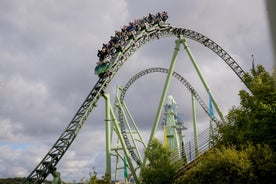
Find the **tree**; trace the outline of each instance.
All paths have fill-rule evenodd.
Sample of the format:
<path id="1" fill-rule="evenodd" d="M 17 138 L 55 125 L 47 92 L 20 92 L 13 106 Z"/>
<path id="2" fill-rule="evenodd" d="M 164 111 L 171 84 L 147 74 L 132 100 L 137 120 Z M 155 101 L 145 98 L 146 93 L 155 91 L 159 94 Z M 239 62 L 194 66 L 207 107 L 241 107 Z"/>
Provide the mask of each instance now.
<path id="1" fill-rule="evenodd" d="M 207 155 L 200 159 L 200 163 L 191 169 L 187 171 L 182 179 L 177 183 L 198 184 L 220 184 L 227 183 L 231 184 L 240 183 L 250 183 L 251 177 L 250 179 L 251 173 L 251 167 L 250 162 L 247 156 L 244 152 L 239 152 L 233 148 L 223 149 L 218 149 L 216 148 L 207 153 Z"/>
<path id="2" fill-rule="evenodd" d="M 205 155 L 201 159 L 199 163 L 194 167 L 186 172 L 185 175 L 178 179 L 176 183 L 195 184 L 237 184 L 244 183 L 242 184 L 261 183 L 269 183 L 274 182 L 272 178 L 275 178 L 276 174 L 275 167 L 276 169 L 275 155 L 269 147 L 260 145 L 254 146 L 250 144 L 243 147 L 238 150 L 233 146 L 226 148 L 227 147 L 216 148 L 210 151 Z"/>
<path id="3" fill-rule="evenodd" d="M 269 184 L 276 181 L 272 178 L 276 178 L 276 153 L 272 151 L 270 147 L 267 145 L 258 145 L 254 146 L 250 145 L 246 147 L 248 156 L 251 162 L 252 167 L 252 171 L 254 175 L 255 179 L 255 183 L 269 183 Z"/>
<path id="4" fill-rule="evenodd" d="M 259 64 L 256 69 L 251 70 L 251 74 L 247 73 L 244 77 L 245 82 L 250 89 L 252 93 L 245 90 L 241 90 L 239 94 L 240 98 L 240 106 L 232 108 L 226 118 L 228 123 L 222 124 L 219 128 L 219 132 L 222 138 L 219 142 L 219 145 L 235 145 L 237 146 L 245 144 L 249 142 L 255 145 L 260 144 L 266 144 L 270 146 L 273 151 L 276 151 L 276 84 L 275 75 L 276 71 L 271 75 Z"/>
<path id="5" fill-rule="evenodd" d="M 232 108 L 226 118 L 226 123 L 218 125 L 219 136 L 216 143 L 216 148 L 208 151 L 206 155 L 202 156 L 192 169 L 185 172 L 185 175 L 178 179 L 177 183 L 197 184 L 220 183 L 273 183 L 276 176 L 276 89 L 276 68 L 271 76 L 262 66 L 258 65 L 256 69 L 252 69 L 250 73 L 245 74 L 244 80 L 251 91 L 240 90 L 240 106 Z"/>
<path id="6" fill-rule="evenodd" d="M 93 173 L 94 174 L 90 173 L 90 179 L 89 184 L 97 184 L 97 173 L 94 167 L 93 169 Z"/>
<path id="7" fill-rule="evenodd" d="M 151 184 L 164 184 L 173 183 L 173 177 L 176 172 L 176 166 L 172 163 L 170 162 L 170 158 L 172 154 L 172 152 L 166 148 L 164 148 L 162 144 L 156 139 L 153 139 L 149 146 L 148 147 L 145 152 L 145 155 L 149 162 L 145 167 L 142 167 L 141 172 L 141 179 L 142 183 Z"/>
<path id="8" fill-rule="evenodd" d="M 89 184 L 111 184 L 110 176 L 107 174 L 104 175 L 106 176 L 102 176 L 102 179 L 98 179 L 97 177 L 97 173 L 94 167 L 93 169 L 93 173 L 94 174 L 90 173 L 90 177 Z"/>

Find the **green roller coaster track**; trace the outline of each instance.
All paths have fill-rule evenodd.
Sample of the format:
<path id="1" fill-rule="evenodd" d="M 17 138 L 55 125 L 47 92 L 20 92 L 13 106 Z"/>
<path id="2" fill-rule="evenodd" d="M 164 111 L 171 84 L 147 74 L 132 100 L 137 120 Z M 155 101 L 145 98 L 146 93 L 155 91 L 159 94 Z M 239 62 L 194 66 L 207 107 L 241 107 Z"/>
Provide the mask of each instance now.
<path id="1" fill-rule="evenodd" d="M 148 33 L 143 33 L 138 39 L 129 41 L 128 47 L 124 48 L 123 52 L 121 54 L 122 57 L 117 57 L 110 69 L 111 72 L 110 75 L 100 78 L 96 83 L 68 125 L 54 144 L 49 151 L 41 161 L 24 181 L 23 183 L 42 183 L 45 179 L 50 173 L 50 169 L 57 165 L 72 143 L 75 139 L 83 125 L 92 111 L 96 106 L 99 99 L 103 94 L 106 88 L 121 67 L 136 50 L 144 45 L 149 42 L 165 37 L 177 37 L 178 45 L 182 44 L 186 50 L 188 47 L 185 39 L 191 39 L 203 45 L 211 50 L 221 58 L 234 72 L 244 83 L 243 78 L 245 72 L 239 65 L 223 48 L 213 41 L 207 37 L 195 31 L 187 29 L 181 28 L 175 28 L 171 26 L 165 26 L 167 27 L 157 28 Z M 204 84 L 207 91 L 210 90 L 206 84 Z M 192 61 L 192 55 L 189 55 Z"/>

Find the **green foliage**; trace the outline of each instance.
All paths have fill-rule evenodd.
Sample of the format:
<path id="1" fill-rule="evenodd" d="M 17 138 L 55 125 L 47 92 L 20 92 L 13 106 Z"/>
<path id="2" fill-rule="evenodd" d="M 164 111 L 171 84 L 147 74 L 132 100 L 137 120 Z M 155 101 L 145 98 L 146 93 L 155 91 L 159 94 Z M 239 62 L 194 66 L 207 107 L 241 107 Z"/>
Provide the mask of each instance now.
<path id="1" fill-rule="evenodd" d="M 262 66 L 258 65 L 256 69 L 251 71 L 251 74 L 246 74 L 244 77 L 245 81 L 250 89 L 251 89 L 252 93 L 242 90 L 239 93 L 241 101 L 239 107 L 233 107 L 227 116 L 227 123 L 220 126 L 219 131 L 222 136 L 222 138 L 218 145 L 232 145 L 241 146 L 249 142 L 253 143 L 254 145 L 259 144 L 266 144 L 270 146 L 274 152 L 276 149 L 276 87 L 275 83 L 276 81 L 274 76 L 269 74 Z"/>
<path id="2" fill-rule="evenodd" d="M 256 69 L 251 70 L 251 73 L 247 73 L 244 77 L 245 82 L 250 89 L 250 92 L 243 90 L 240 91 L 240 106 L 232 108 L 226 118 L 227 123 L 219 125 L 218 130 L 220 134 L 215 149 L 208 151 L 193 168 L 185 172 L 185 175 L 174 183 L 201 184 L 242 183 L 271 183 L 275 182 L 276 174 L 276 103 L 276 69 L 271 76 L 262 66 L 258 65 Z"/>
<path id="3" fill-rule="evenodd" d="M 24 178 L 21 178 L 17 177 L 15 178 L 0 178 L 0 184 L 22 184 L 24 180 Z M 45 180 L 44 183 L 47 184 L 51 184 L 51 181 L 49 181 Z"/>
<path id="4" fill-rule="evenodd" d="M 182 178 L 179 183 L 196 184 L 203 184 L 203 183 L 207 184 L 240 183 L 245 183 L 255 178 L 252 175 L 250 162 L 245 153 L 236 151 L 234 148 L 230 149 L 225 149 L 225 148 L 221 150 L 217 149 L 211 150 L 208 154 L 201 159 L 200 163 L 185 173 L 185 177 Z"/>
<path id="5" fill-rule="evenodd" d="M 196 184 L 224 184 L 257 183 L 271 183 L 273 177 L 274 179 L 276 175 L 275 167 L 276 168 L 275 158 L 276 158 L 271 149 L 267 146 L 263 146 L 257 145 L 256 147 L 252 145 L 249 145 L 245 147 L 238 150 L 234 147 L 224 148 L 226 147 L 221 147 L 220 149 L 216 148 L 208 152 L 208 154 L 202 157 L 199 163 L 194 167 L 186 172 L 184 176 L 175 183 Z"/>
<path id="6" fill-rule="evenodd" d="M 1 178 L 0 180 L 0 184 L 21 184 L 23 182 L 23 178 Z"/>
<path id="7" fill-rule="evenodd" d="M 90 175 L 90 179 L 89 184 L 97 184 L 97 173 L 94 168 L 93 173 L 93 175 Z"/>
<path id="8" fill-rule="evenodd" d="M 141 172 L 141 177 L 142 183 L 151 184 L 165 184 L 172 183 L 174 174 L 175 174 L 176 170 L 177 169 L 175 165 L 170 162 L 170 157 L 172 153 L 166 148 L 164 148 L 162 144 L 156 139 L 154 139 L 148 147 L 145 152 L 145 156 L 148 158 L 149 164 L 148 164 L 144 167 L 142 167 Z"/>
<path id="9" fill-rule="evenodd" d="M 90 179 L 89 184 L 111 184 L 110 176 L 107 174 L 104 175 L 106 176 L 102 176 L 102 179 L 97 179 L 97 173 L 94 169 L 93 171 L 93 173 L 94 174 L 90 175 Z"/>
<path id="10" fill-rule="evenodd" d="M 98 180 L 98 184 L 111 184 L 111 182 L 110 175 L 106 174 L 104 174 L 106 175 L 102 177 L 102 180 Z"/>
<path id="11" fill-rule="evenodd" d="M 258 183 L 272 183 L 270 182 L 274 179 L 271 178 L 276 178 L 276 153 L 272 151 L 268 145 L 264 145 L 264 146 L 259 145 L 253 146 L 251 145 L 246 148 L 248 156 L 251 162 L 252 167 L 252 171 L 256 179 L 255 182 Z"/>

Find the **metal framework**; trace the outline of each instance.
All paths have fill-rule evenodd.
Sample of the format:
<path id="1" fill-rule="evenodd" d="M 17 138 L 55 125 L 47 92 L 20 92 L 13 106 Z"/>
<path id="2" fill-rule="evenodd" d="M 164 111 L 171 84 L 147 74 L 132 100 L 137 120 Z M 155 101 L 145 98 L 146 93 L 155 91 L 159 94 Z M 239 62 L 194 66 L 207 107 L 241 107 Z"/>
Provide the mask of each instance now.
<path id="1" fill-rule="evenodd" d="M 106 93 L 103 94 L 103 95 L 106 102 L 106 121 L 108 122 L 107 129 L 107 136 L 108 142 L 106 153 L 107 158 L 106 161 L 107 162 L 106 165 L 107 166 L 106 170 L 106 174 L 110 175 L 107 177 L 111 177 L 111 158 L 110 160 L 111 152 L 111 145 L 109 141 L 111 141 L 111 133 L 110 124 L 112 120 L 114 127 L 120 142 L 122 146 L 122 148 L 126 156 L 127 161 L 130 169 L 137 184 L 139 181 L 137 175 L 136 175 L 134 167 L 130 159 L 129 153 L 127 149 L 127 147 L 124 141 L 123 134 L 122 134 L 119 126 L 119 122 L 116 119 L 115 113 L 114 112 L 111 106 L 110 101 L 110 95 Z"/>
<path id="2" fill-rule="evenodd" d="M 153 30 L 149 33 L 145 33 L 136 40 L 130 40 L 128 45 L 123 51 L 121 55 L 123 57 L 117 57 L 111 69 L 111 75 L 99 79 L 86 98 L 81 106 L 67 126 L 58 139 L 54 144 L 49 151 L 41 161 L 24 181 L 23 183 L 42 183 L 49 174 L 50 173 L 50 169 L 57 165 L 57 164 L 63 156 L 76 137 L 79 131 L 90 114 L 96 105 L 100 97 L 112 79 L 116 74 L 120 68 L 135 51 L 143 45 L 151 41 L 165 37 L 181 37 L 191 39 L 196 41 L 202 44 L 211 50 L 219 56 L 235 73 L 244 83 L 243 78 L 245 73 L 235 60 L 221 47 L 216 43 L 207 37 L 195 31 L 187 29 L 181 28 L 174 28 L 169 26 L 162 28 L 157 28 Z"/>
<path id="3" fill-rule="evenodd" d="M 174 77 L 183 84 L 192 95 L 197 101 L 206 114 L 210 117 L 211 120 L 217 124 L 221 123 L 222 122 L 215 117 L 216 116 L 211 116 L 209 113 L 209 108 L 204 101 L 190 83 L 182 76 L 176 72 L 173 72 L 172 75 Z M 130 88 L 133 83 L 142 77 L 149 74 L 156 73 L 163 73 L 168 74 L 169 70 L 165 68 L 155 67 L 156 68 L 152 68 L 146 69 L 134 75 L 126 84 L 121 91 L 120 97 L 120 101 L 123 102 L 128 89 Z M 124 140 L 132 157 L 139 166 L 142 162 L 137 155 L 131 144 L 131 142 L 128 138 L 128 136 L 125 130 L 125 123 L 123 115 L 121 111 L 119 111 L 119 120 L 121 127 L 121 133 L 123 134 Z"/>
<path id="4" fill-rule="evenodd" d="M 116 132 L 118 140 L 117 141 L 116 145 L 112 148 L 111 147 L 111 151 L 116 152 L 109 155 L 117 157 L 116 158 L 115 178 L 115 182 L 119 178 L 117 177 L 119 168 L 120 169 L 122 169 L 122 167 L 119 167 L 119 159 L 125 162 L 127 159 L 128 162 L 132 162 L 130 156 L 130 149 L 133 152 L 137 153 L 136 157 L 137 156 L 139 160 L 143 159 L 139 151 L 138 144 L 142 145 L 142 149 L 146 149 L 146 145 L 138 128 L 125 102 L 124 101 L 120 101 L 119 96 L 119 91 L 120 93 L 123 89 L 119 86 L 118 85 L 116 92 L 115 102 L 113 108 L 109 109 L 116 112 L 125 120 L 123 122 L 119 120 L 114 121 L 114 119 L 112 122 L 117 124 L 113 130 Z M 127 166 L 125 166 L 125 163 L 123 169 L 125 169 L 124 167 L 129 167 L 132 176 L 136 182 L 137 183 L 139 182 L 136 173 L 138 167 L 131 163 L 132 164 L 127 164 Z M 132 147 L 129 147 L 130 143 L 127 144 L 125 137 L 129 137 L 132 143 Z M 124 142 L 121 142 L 120 137 L 119 139 L 120 135 L 124 140 Z M 116 130 L 116 127 L 120 127 L 120 130 Z M 111 138 L 113 134 L 111 131 Z M 123 153 L 121 152 L 123 149 Z M 106 153 L 107 155 L 110 153 Z M 124 151 L 127 150 L 127 152 Z M 119 136 L 118 134 L 119 131 Z"/>

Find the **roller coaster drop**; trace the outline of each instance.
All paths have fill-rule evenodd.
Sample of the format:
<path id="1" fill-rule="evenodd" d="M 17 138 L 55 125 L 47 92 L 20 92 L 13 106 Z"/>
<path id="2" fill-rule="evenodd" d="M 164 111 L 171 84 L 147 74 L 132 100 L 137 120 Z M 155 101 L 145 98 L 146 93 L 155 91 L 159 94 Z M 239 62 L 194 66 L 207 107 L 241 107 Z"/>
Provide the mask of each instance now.
<path id="1" fill-rule="evenodd" d="M 169 69 L 155 68 L 143 71 L 136 75 L 130 80 L 122 91 L 120 101 L 122 102 L 126 91 L 131 84 L 140 77 L 148 73 L 155 72 L 159 72 L 168 73 L 167 78 L 155 120 L 149 140 L 149 142 L 152 140 L 157 128 L 168 87 L 170 82 L 171 76 L 175 77 L 184 84 L 191 93 L 197 100 L 206 113 L 209 115 L 207 106 L 199 96 L 192 86 L 182 77 L 173 71 L 177 54 L 181 44 L 183 45 L 189 56 L 206 90 L 210 95 L 213 100 L 216 109 L 221 120 L 223 121 L 223 116 L 219 109 L 211 92 L 211 91 L 200 72 L 199 68 L 195 61 L 186 41 L 187 38 L 202 44 L 214 52 L 228 65 L 241 80 L 243 82 L 244 71 L 238 64 L 224 49 L 207 37 L 195 31 L 182 28 L 175 28 L 165 21 L 159 20 L 160 21 L 147 24 L 146 28 L 142 30 L 134 32 L 133 36 L 125 41 L 123 45 L 107 59 L 105 58 L 99 62 L 94 72 L 99 75 L 99 79 L 64 131 L 46 155 L 25 180 L 23 183 L 42 183 L 61 159 L 78 134 L 81 128 L 96 105 L 101 96 L 107 97 L 105 93 L 106 88 L 120 68 L 137 49 L 148 42 L 165 37 L 177 37 L 175 50 L 172 59 L 171 64 Z M 132 162 L 130 156 L 134 159 L 138 166 L 145 163 L 145 158 L 143 162 L 136 154 L 133 150 L 125 133 L 122 115 L 119 116 L 121 133 L 122 143 L 129 150 L 130 155 L 127 155 L 128 162 Z M 211 119 L 215 122 L 220 122 L 216 118 L 212 116 Z M 137 176 L 134 182 L 139 183 Z"/>

